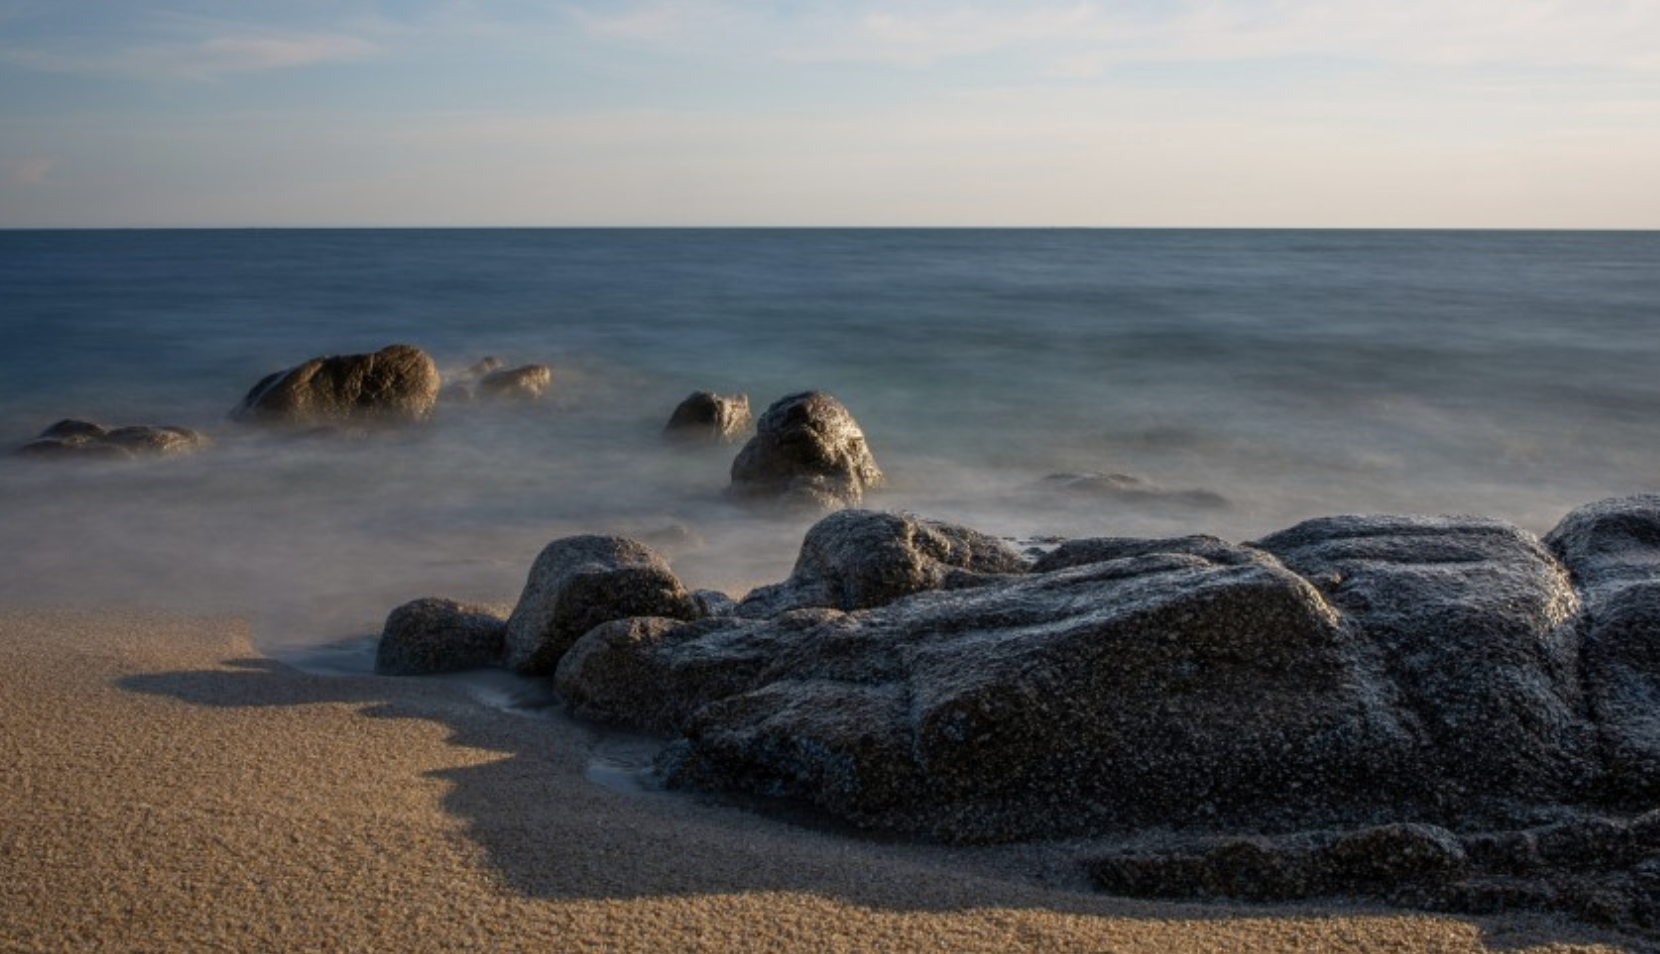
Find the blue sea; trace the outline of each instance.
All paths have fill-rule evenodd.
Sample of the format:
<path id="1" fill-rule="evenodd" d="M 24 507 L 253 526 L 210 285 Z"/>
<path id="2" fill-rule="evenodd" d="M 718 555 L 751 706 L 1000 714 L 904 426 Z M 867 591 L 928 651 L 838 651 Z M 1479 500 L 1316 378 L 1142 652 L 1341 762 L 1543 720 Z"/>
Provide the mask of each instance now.
<path id="1" fill-rule="evenodd" d="M 1115 230 L 836 230 L 246 230 L 0 232 L 0 441 L 15 447 L 60 418 L 193 426 L 217 442 L 194 457 L 99 465 L 0 457 L 0 603 L 185 608 L 247 615 L 268 647 L 310 646 L 375 631 L 392 606 L 423 595 L 511 604 L 542 545 L 574 532 L 625 533 L 658 546 L 689 585 L 741 592 L 787 575 L 807 519 L 749 513 L 723 496 L 736 447 L 666 445 L 660 431 L 676 404 L 694 389 L 748 393 L 756 412 L 791 391 L 826 389 L 852 410 L 890 484 L 866 505 L 959 522 L 1011 537 L 1209 533 L 1244 541 L 1312 516 L 1353 511 L 1495 515 L 1540 533 L 1583 501 L 1660 488 L 1660 233 Z M 226 414 L 261 376 L 317 355 L 371 351 L 394 342 L 419 345 L 453 375 L 485 356 L 554 368 L 549 395 L 528 406 L 442 405 L 429 428 L 365 440 L 282 439 L 227 420 Z M 1051 474 L 1131 474 L 1162 494 L 1094 494 L 1063 489 Z"/>

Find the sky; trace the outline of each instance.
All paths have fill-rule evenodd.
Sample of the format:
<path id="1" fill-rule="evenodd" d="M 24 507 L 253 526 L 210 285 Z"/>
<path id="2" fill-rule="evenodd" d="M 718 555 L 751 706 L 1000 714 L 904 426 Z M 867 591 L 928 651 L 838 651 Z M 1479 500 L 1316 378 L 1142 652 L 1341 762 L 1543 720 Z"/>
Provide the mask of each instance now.
<path id="1" fill-rule="evenodd" d="M 0 227 L 310 226 L 900 226 L 1660 228 L 1660 0 L 1065 0 L 1061 2 L 596 0 L 0 0 Z"/>

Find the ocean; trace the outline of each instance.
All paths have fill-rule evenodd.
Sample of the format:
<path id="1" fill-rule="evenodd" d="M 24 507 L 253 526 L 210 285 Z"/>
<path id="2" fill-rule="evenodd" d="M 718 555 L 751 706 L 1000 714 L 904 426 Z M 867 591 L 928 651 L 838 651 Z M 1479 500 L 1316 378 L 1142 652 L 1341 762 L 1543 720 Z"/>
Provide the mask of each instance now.
<path id="1" fill-rule="evenodd" d="M 194 456 L 114 465 L 0 457 L 0 603 L 181 608 L 249 617 L 262 644 L 277 652 L 373 634 L 392 607 L 422 595 L 511 604 L 541 546 L 569 533 L 621 533 L 658 546 L 688 585 L 742 592 L 787 575 L 808 518 L 750 512 L 723 495 L 736 446 L 685 447 L 660 438 L 674 405 L 695 389 L 747 393 L 757 415 L 779 396 L 814 388 L 835 394 L 856 417 L 890 483 L 865 505 L 958 522 L 1012 538 L 1208 534 L 1244 541 L 1316 515 L 1363 512 L 1483 514 L 1543 533 L 1574 505 L 1660 486 L 1660 233 L 1113 230 L 498 230 L 0 231 L 0 441 L 16 447 L 58 419 L 181 425 L 208 432 L 216 444 Z M 424 348 L 450 376 L 487 356 L 554 369 L 548 396 L 524 407 L 443 403 L 429 427 L 362 440 L 285 439 L 227 420 L 227 413 L 260 377 L 317 355 L 371 351 L 399 341 Z M 1143 493 L 1090 493 L 1053 474 L 1132 474 Z"/>

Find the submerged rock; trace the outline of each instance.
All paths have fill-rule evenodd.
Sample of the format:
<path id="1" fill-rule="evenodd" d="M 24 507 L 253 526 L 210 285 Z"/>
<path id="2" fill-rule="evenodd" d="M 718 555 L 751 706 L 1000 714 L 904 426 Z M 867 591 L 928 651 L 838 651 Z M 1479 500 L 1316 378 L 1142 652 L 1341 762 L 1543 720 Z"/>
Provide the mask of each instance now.
<path id="1" fill-rule="evenodd" d="M 738 498 L 820 509 L 837 509 L 861 504 L 864 492 L 881 484 L 883 477 L 856 422 L 844 406 L 830 394 L 814 391 L 789 395 L 771 405 L 757 423 L 757 432 L 735 458 L 731 471 L 731 493 Z"/>
<path id="2" fill-rule="evenodd" d="M 378 643 L 375 671 L 384 675 L 425 675 L 498 666 L 502 664 L 505 645 L 506 620 L 492 608 L 437 598 L 423 598 L 399 606 L 388 615 Z"/>
<path id="3" fill-rule="evenodd" d="M 1085 497 L 1104 499 L 1146 507 L 1194 509 L 1222 509 L 1229 506 L 1229 501 L 1222 494 L 1202 489 L 1171 490 L 1140 476 L 1119 473 L 1092 472 L 1053 474 L 1045 477 L 1042 485 L 1044 489 Z"/>
<path id="4" fill-rule="evenodd" d="M 698 603 L 674 575 L 665 560 L 648 546 L 621 537 L 579 536 L 554 541 L 545 547 L 534 562 L 519 600 L 507 624 L 506 662 L 509 667 L 524 674 L 551 674 L 566 651 L 588 630 L 608 621 L 647 616 L 694 619 L 701 615 Z"/>
<path id="5" fill-rule="evenodd" d="M 418 348 L 398 343 L 374 353 L 314 358 L 300 365 L 268 375 L 256 384 L 230 415 L 237 421 L 307 427 L 365 424 L 405 424 L 425 421 L 433 410 L 441 384 L 438 369 L 431 358 Z"/>
<path id="6" fill-rule="evenodd" d="M 698 391 L 691 394 L 676 407 L 664 431 L 665 436 L 676 439 L 721 442 L 735 441 L 747 431 L 752 423 L 748 394 L 727 396 L 705 391 Z"/>
<path id="7" fill-rule="evenodd" d="M 18 454 L 46 457 L 130 459 L 141 456 L 173 456 L 191 453 L 209 445 L 211 441 L 206 435 L 188 428 L 163 425 L 139 425 L 110 428 L 82 420 L 66 419 L 49 426 L 34 439 L 16 448 Z"/>

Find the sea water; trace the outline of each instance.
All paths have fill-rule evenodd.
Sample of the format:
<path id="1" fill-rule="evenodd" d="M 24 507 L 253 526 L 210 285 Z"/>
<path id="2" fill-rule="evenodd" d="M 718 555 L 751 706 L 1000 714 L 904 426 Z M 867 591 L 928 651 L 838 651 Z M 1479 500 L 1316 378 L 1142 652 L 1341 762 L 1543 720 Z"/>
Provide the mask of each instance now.
<path id="1" fill-rule="evenodd" d="M 809 388 L 832 392 L 853 412 L 889 482 L 866 505 L 951 520 L 1010 537 L 1210 533 L 1244 541 L 1313 516 L 1344 512 L 1481 513 L 1542 532 L 1580 502 L 1660 488 L 1660 233 L 1091 230 L 332 230 L 0 232 L 0 445 L 17 446 L 60 418 L 193 426 L 216 440 L 196 456 L 122 464 L 45 461 L 0 454 L 0 604 L 183 607 L 248 615 L 267 647 L 315 646 L 374 632 L 394 605 L 424 595 L 511 604 L 539 548 L 569 533 L 624 533 L 657 546 L 689 585 L 741 593 L 787 574 L 809 518 L 751 512 L 724 496 L 737 446 L 686 447 L 660 439 L 673 406 L 695 389 L 747 393 L 757 415 L 776 398 Z M 423 347 L 451 377 L 485 356 L 553 367 L 546 398 L 520 407 L 442 403 L 430 426 L 363 440 L 291 439 L 229 421 L 225 415 L 260 377 L 317 355 L 371 351 L 398 341 Z M 1069 492 L 1051 474 L 1132 474 L 1166 495 Z"/>

